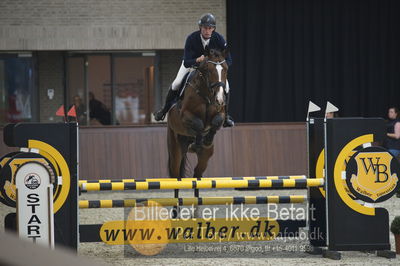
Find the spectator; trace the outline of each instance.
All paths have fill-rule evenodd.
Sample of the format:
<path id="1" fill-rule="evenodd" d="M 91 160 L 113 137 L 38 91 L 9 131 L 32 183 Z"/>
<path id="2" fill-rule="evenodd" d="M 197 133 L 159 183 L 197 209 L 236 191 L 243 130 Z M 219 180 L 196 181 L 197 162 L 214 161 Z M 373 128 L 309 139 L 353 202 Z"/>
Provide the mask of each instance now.
<path id="1" fill-rule="evenodd" d="M 117 120 L 120 124 L 126 124 L 139 123 L 139 99 L 127 90 L 122 88 L 123 89 L 118 89 L 118 92 L 115 98 L 115 116 Z"/>
<path id="2" fill-rule="evenodd" d="M 387 123 L 387 136 L 385 140 L 384 145 L 389 151 L 393 156 L 398 157 L 400 154 L 400 127 L 399 112 L 398 108 L 394 107 L 390 107 L 388 111 L 388 117 L 389 119 Z"/>
<path id="3" fill-rule="evenodd" d="M 90 119 L 95 119 L 103 125 L 110 125 L 111 123 L 111 114 L 105 104 L 96 99 L 93 93 L 89 91 L 89 101 Z"/>
<path id="4" fill-rule="evenodd" d="M 326 118 L 334 118 L 335 117 L 335 113 L 333 112 L 329 112 L 327 113 L 326 114 Z"/>
<path id="5" fill-rule="evenodd" d="M 74 97 L 73 95 L 73 103 L 70 107 L 71 110 L 72 106 L 75 106 L 76 115 L 76 119 L 78 123 L 82 125 L 86 125 L 86 106 L 84 105 L 82 100 L 80 96 L 79 95 L 75 95 Z"/>

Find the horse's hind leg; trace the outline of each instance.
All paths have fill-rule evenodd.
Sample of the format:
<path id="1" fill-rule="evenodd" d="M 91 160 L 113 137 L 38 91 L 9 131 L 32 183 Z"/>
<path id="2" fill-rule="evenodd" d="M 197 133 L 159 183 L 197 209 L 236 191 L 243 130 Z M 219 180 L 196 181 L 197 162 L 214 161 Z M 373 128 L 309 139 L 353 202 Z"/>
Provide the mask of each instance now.
<path id="1" fill-rule="evenodd" d="M 168 148 L 168 165 L 169 177 L 172 178 L 181 178 L 180 173 L 183 156 L 181 148 L 176 135 L 171 128 L 168 128 L 167 138 Z M 178 206 L 173 206 L 172 218 L 177 218 L 178 214 Z M 174 191 L 174 196 L 175 198 L 179 198 L 179 190 L 177 189 L 175 190 Z"/>

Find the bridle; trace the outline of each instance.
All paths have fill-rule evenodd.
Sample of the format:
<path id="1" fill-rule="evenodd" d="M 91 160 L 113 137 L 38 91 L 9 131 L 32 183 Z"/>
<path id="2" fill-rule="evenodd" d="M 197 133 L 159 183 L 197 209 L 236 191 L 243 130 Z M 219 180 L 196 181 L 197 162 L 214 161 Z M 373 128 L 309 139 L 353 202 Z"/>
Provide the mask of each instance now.
<path id="1" fill-rule="evenodd" d="M 214 98 L 212 98 L 213 100 L 214 101 L 210 100 L 210 96 L 215 96 L 211 94 L 213 94 L 215 86 L 216 87 L 222 87 L 225 91 L 226 85 L 224 82 L 220 82 L 220 81 L 212 83 L 209 82 L 209 76 L 210 74 L 208 70 L 204 73 L 204 69 L 203 71 L 199 68 L 197 68 L 197 71 L 199 71 L 199 76 L 202 77 L 202 78 L 206 85 L 208 89 L 208 93 L 207 95 L 203 95 L 198 88 L 197 90 L 196 88 L 196 93 L 206 100 L 207 105 L 214 104 L 217 106 L 217 109 L 222 109 L 223 105 L 216 103 Z M 216 62 L 207 59 L 204 65 L 209 63 L 215 65 L 215 66 L 220 65 L 221 65 L 227 61 L 225 60 Z"/>
<path id="2" fill-rule="evenodd" d="M 209 81 L 209 72 L 207 68 L 206 79 L 206 83 L 210 93 L 211 93 L 214 87 L 218 87 L 221 86 L 225 89 L 226 86 L 224 82 L 215 82 L 210 84 Z M 226 60 L 221 61 L 217 62 L 209 60 L 208 61 L 207 59 L 206 64 L 210 63 L 216 66 L 218 65 L 222 65 Z"/>

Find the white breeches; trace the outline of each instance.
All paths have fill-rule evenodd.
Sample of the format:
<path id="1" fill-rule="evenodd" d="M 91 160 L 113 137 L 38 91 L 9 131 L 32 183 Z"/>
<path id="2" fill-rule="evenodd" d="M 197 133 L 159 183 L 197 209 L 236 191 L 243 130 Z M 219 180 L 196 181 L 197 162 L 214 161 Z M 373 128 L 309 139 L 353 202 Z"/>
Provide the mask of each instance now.
<path id="1" fill-rule="evenodd" d="M 173 82 L 171 87 L 173 91 L 174 91 L 178 90 L 181 84 L 186 73 L 187 73 L 193 70 L 190 68 L 186 68 L 184 65 L 183 60 L 182 63 L 176 77 Z M 226 80 L 226 84 L 225 91 L 227 93 L 229 93 L 229 85 L 228 80 Z"/>

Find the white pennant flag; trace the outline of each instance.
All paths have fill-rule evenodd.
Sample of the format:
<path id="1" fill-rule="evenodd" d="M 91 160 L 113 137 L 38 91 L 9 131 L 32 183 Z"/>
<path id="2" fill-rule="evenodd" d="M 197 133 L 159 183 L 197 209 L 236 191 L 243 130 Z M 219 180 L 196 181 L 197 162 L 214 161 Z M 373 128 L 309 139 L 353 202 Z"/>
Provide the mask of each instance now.
<path id="1" fill-rule="evenodd" d="M 309 119 L 309 115 L 311 112 L 315 112 L 320 110 L 322 109 L 311 101 L 309 101 L 309 103 L 307 115 L 306 121 L 310 120 Z"/>
<path id="2" fill-rule="evenodd" d="M 322 109 L 311 101 L 309 101 L 308 112 L 308 113 L 315 112 L 320 110 Z"/>
<path id="3" fill-rule="evenodd" d="M 335 112 L 339 111 L 339 109 L 331 103 L 328 101 L 327 100 L 326 111 L 325 109 L 325 114 L 332 112 L 332 113 Z"/>

